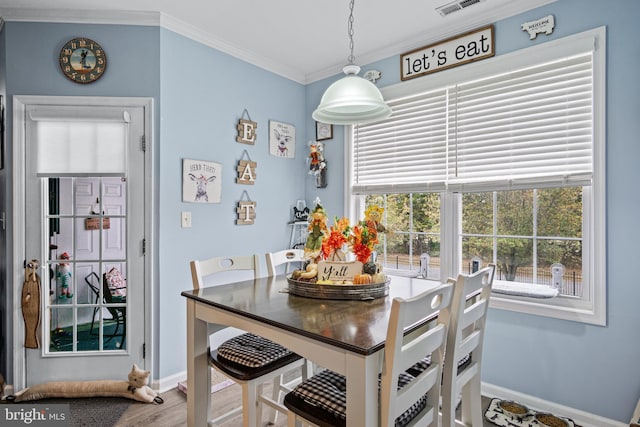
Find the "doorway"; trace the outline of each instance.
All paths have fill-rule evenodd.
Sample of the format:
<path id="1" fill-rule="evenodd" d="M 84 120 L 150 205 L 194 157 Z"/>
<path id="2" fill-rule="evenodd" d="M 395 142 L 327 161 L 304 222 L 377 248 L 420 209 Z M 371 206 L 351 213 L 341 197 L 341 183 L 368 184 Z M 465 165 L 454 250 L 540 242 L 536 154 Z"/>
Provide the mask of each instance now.
<path id="1" fill-rule="evenodd" d="M 37 349 L 23 347 L 24 337 L 30 333 L 28 323 L 23 322 L 21 310 L 14 310 L 14 381 L 17 388 L 52 381 L 124 378 L 134 363 L 144 369 L 151 369 L 146 343 L 150 340 L 150 255 L 146 249 L 150 236 L 151 176 L 150 146 L 151 100 L 135 98 L 23 97 L 14 99 L 15 182 L 23 190 L 15 191 L 14 205 L 24 213 L 15 222 L 16 236 L 24 235 L 23 247 L 14 247 L 14 265 L 34 259 L 39 260 L 40 301 Z M 24 269 L 14 268 L 16 307 L 20 308 L 21 285 L 24 280 Z"/>

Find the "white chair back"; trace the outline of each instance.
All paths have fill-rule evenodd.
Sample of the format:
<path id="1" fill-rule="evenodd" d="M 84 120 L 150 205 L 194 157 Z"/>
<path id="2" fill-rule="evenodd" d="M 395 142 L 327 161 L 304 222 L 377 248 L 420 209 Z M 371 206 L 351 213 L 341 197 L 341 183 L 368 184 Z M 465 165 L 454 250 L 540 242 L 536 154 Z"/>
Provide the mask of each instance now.
<path id="1" fill-rule="evenodd" d="M 447 324 L 438 316 L 434 326 L 423 327 L 404 335 L 407 328 L 428 317 L 435 317 L 439 311 L 449 309 L 452 300 L 453 284 L 445 284 L 409 299 L 394 298 L 392 305 L 385 347 L 385 357 L 381 382 L 380 396 L 381 426 L 393 426 L 398 417 L 418 402 L 426 394 L 426 407 L 411 421 L 411 425 L 437 425 L 442 369 L 447 333 Z M 431 364 L 420 375 L 398 390 L 399 377 L 406 374 L 407 369 L 423 359 L 425 355 L 431 355 Z"/>
<path id="2" fill-rule="evenodd" d="M 455 419 L 455 412 L 459 395 L 462 391 L 462 424 L 477 427 L 482 427 L 483 419 L 480 390 L 482 354 L 486 315 L 489 303 L 495 270 L 495 265 L 491 265 L 470 275 L 459 274 L 457 280 L 449 279 L 454 285 L 453 299 L 450 310 L 443 310 L 440 315 L 448 318 L 449 330 L 447 335 L 446 354 L 442 387 L 442 403 L 441 407 L 443 427 L 459 425 Z M 466 355 L 470 355 L 470 362 L 458 370 L 458 362 L 463 359 Z"/>
<path id="3" fill-rule="evenodd" d="M 200 261 L 196 260 L 191 261 L 190 264 L 192 277 L 193 289 L 197 290 L 204 286 L 204 279 L 213 274 L 229 271 L 246 270 L 253 270 L 254 277 L 259 277 L 259 259 L 258 255 L 251 255 L 247 256 L 229 256 L 215 257 Z"/>
<path id="4" fill-rule="evenodd" d="M 275 276 L 277 274 L 276 267 L 283 264 L 287 264 L 287 268 L 285 269 L 285 273 L 288 273 L 288 268 L 290 263 L 297 262 L 301 263 L 305 261 L 304 254 L 304 250 L 300 249 L 287 249 L 276 252 L 272 252 L 266 253 L 266 257 L 267 273 L 269 277 Z"/>

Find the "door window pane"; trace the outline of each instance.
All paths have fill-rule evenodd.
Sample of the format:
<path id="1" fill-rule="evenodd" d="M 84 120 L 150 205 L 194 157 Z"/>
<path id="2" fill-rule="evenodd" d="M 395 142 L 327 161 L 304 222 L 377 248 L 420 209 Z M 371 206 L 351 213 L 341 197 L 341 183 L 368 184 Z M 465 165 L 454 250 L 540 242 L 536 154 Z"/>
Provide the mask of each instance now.
<path id="1" fill-rule="evenodd" d="M 49 227 L 49 257 L 48 261 L 50 286 L 49 305 L 52 314 L 48 317 L 51 333 L 49 350 L 53 352 L 84 352 L 118 350 L 126 349 L 126 275 L 127 271 L 126 234 L 126 180 L 118 177 L 70 177 L 60 178 L 52 177 L 47 179 L 49 199 L 49 209 L 45 218 Z"/>

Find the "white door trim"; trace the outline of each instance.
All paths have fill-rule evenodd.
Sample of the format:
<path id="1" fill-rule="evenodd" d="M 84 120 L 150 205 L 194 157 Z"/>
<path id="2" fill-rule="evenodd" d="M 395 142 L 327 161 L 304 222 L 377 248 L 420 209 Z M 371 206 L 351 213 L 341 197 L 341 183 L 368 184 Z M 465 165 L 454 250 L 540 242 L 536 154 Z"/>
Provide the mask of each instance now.
<path id="1" fill-rule="evenodd" d="M 26 139 L 26 109 L 28 105 L 72 105 L 140 107 L 145 108 L 144 129 L 146 147 L 145 164 L 145 208 L 144 212 L 146 253 L 144 264 L 145 279 L 144 288 L 145 314 L 144 338 L 146 346 L 145 369 L 153 372 L 154 350 L 152 319 L 153 300 L 154 296 L 152 285 L 154 270 L 153 266 L 155 257 L 153 233 L 153 211 L 154 197 L 153 190 L 155 170 L 153 159 L 153 99 L 137 97 L 89 97 L 14 95 L 13 100 L 13 253 L 13 276 L 10 283 L 14 284 L 13 303 L 13 387 L 16 392 L 26 386 L 26 357 L 23 343 L 25 334 L 24 325 L 21 313 L 21 293 L 16 284 L 22 283 L 24 271 L 23 263 L 25 256 L 26 227 L 25 222 L 25 176 L 24 172 Z"/>

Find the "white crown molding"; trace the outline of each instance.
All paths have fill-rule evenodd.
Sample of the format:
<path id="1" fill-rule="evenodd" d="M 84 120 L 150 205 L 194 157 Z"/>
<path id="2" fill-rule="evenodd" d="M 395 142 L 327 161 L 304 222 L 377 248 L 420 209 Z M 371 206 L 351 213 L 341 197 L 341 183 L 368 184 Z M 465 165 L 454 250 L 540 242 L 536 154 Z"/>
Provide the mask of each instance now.
<path id="1" fill-rule="evenodd" d="M 435 43 L 498 21 L 556 1 L 558 0 L 513 0 L 498 10 L 491 10 L 481 14 L 474 14 L 473 9 L 460 11 L 446 17 L 442 17 L 443 21 L 467 14 L 464 20 L 464 25 L 439 26 L 435 31 L 427 31 L 398 43 L 378 48 L 373 52 L 358 55 L 356 59 L 357 64 L 364 67 L 368 64 L 410 51 L 430 44 Z M 309 84 L 341 73 L 346 61 L 345 63 L 332 65 L 316 72 L 307 74 L 304 84 Z"/>
<path id="2" fill-rule="evenodd" d="M 273 60 L 214 37 L 210 34 L 183 21 L 161 12 L 123 11 L 42 9 L 0 8 L 0 18 L 6 21 L 71 23 L 108 24 L 159 26 L 251 64 L 301 84 L 309 84 L 341 73 L 344 63 L 330 65 L 323 69 L 306 75 L 298 69 L 287 67 Z M 442 18 L 444 20 L 465 16 L 465 25 L 462 27 L 454 25 L 448 26 L 443 25 L 440 31 L 419 34 L 400 43 L 389 45 L 361 55 L 357 59 L 358 64 L 364 65 L 384 59 L 461 33 L 553 2 L 558 0 L 513 0 L 496 10 L 491 10 L 481 14 L 474 14 L 472 10 L 464 10 Z"/>
<path id="3" fill-rule="evenodd" d="M 171 16 L 160 12 L 120 11 L 87 10 L 37 9 L 12 8 L 0 8 L 0 19 L 9 22 L 40 22 L 63 23 L 92 24 L 134 25 L 149 26 L 159 26 L 244 61 L 304 85 L 305 81 L 305 75 L 298 70 L 285 67 L 273 60 L 242 49 L 227 42 L 215 38 L 210 34 Z"/>
<path id="4" fill-rule="evenodd" d="M 6 22 L 39 22 L 62 23 L 95 24 L 140 25 L 143 26 L 158 26 L 160 23 L 160 12 L 125 11 L 88 10 L 66 9 L 38 9 L 16 8 L 0 8 L 0 15 Z"/>
<path id="5" fill-rule="evenodd" d="M 283 66 L 272 59 L 257 55 L 256 53 L 245 50 L 226 41 L 214 38 L 210 34 L 195 27 L 183 21 L 163 13 L 161 15 L 160 25 L 164 28 L 227 54 L 241 60 L 299 83 L 304 84 L 306 81 L 304 74 L 298 70 Z"/>

